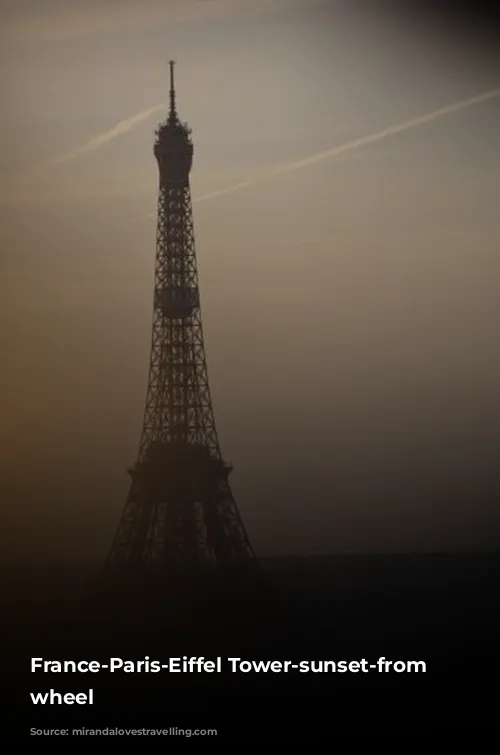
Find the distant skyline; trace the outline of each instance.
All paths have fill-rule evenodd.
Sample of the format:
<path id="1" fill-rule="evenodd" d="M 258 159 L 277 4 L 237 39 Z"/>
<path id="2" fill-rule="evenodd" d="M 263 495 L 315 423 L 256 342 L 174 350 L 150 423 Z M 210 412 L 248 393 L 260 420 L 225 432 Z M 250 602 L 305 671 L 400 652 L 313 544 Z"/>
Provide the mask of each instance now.
<path id="1" fill-rule="evenodd" d="M 79 3 L 0 2 L 0 85 L 4 116 L 0 124 L 0 325 L 5 369 L 1 371 L 0 489 L 3 557 L 103 558 L 122 511 L 128 484 L 124 471 L 135 458 L 141 425 L 149 356 L 155 238 L 157 171 L 152 152 L 154 131 L 168 99 L 168 59 L 175 59 L 179 114 L 194 130 L 193 188 L 194 206 L 201 296 L 210 378 L 223 455 L 234 464 L 233 491 L 258 554 L 498 548 L 500 544 L 499 473 L 500 348 L 496 334 L 500 310 L 498 179 L 500 172 L 500 100 L 494 97 L 350 150 L 342 146 L 500 88 L 498 61 L 438 28 L 382 13 L 363 13 L 344 0 L 196 1 L 85 0 Z"/>

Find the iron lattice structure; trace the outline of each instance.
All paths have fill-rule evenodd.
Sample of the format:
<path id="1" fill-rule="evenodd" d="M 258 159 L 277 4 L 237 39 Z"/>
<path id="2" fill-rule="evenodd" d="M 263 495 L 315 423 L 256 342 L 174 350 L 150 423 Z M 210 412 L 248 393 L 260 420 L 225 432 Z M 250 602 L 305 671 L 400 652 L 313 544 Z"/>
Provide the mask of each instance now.
<path id="1" fill-rule="evenodd" d="M 152 568 L 171 571 L 184 571 L 198 567 L 233 568 L 238 565 L 256 565 L 256 559 L 234 500 L 228 479 L 231 468 L 222 459 L 213 412 L 204 347 L 189 178 L 192 163 L 193 149 L 190 129 L 178 120 L 176 108 L 172 60 L 170 66 L 170 108 L 167 120 L 158 127 L 154 149 L 159 169 L 159 187 L 153 323 L 149 377 L 143 427 L 137 463 L 130 471 L 132 483 L 121 521 L 104 567 Z"/>

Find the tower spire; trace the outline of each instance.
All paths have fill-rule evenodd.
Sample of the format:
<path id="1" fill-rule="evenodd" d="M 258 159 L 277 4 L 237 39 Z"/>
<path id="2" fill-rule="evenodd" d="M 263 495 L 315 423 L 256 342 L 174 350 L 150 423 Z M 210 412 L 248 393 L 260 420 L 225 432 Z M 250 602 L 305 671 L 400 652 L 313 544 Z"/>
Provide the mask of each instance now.
<path id="1" fill-rule="evenodd" d="M 170 90 L 169 94 L 170 102 L 169 116 L 169 120 L 175 122 L 177 118 L 175 99 L 174 71 L 175 62 L 172 60 L 169 61 L 170 77 Z"/>

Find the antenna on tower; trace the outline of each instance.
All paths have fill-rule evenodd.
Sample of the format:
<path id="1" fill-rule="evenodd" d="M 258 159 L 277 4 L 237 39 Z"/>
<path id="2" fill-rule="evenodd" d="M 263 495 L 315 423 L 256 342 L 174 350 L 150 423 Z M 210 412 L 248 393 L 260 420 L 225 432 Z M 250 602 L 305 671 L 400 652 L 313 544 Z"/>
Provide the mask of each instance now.
<path id="1" fill-rule="evenodd" d="M 169 61 L 170 75 L 170 91 L 169 93 L 170 101 L 169 120 L 173 121 L 177 121 L 177 116 L 175 102 L 175 97 L 174 74 L 174 68 L 175 62 L 172 60 Z"/>

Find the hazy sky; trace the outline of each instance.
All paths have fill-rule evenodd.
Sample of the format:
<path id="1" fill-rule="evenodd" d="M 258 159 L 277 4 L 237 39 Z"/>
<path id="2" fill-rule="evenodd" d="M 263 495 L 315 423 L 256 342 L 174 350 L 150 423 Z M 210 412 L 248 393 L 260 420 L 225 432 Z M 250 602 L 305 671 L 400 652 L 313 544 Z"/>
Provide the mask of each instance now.
<path id="1" fill-rule="evenodd" d="M 233 489 L 256 550 L 262 554 L 296 552 L 466 549 L 499 546 L 500 346 L 497 335 L 500 310 L 500 97 L 347 153 L 253 183 L 253 179 L 288 164 L 500 86 L 500 69 L 491 49 L 427 19 L 367 10 L 367 3 L 312 0 L 83 0 L 79 2 L 4 0 L 0 4 L 0 188 L 1 480 L 4 557 L 24 558 L 28 550 L 48 559 L 103 557 L 118 523 L 129 485 L 124 470 L 135 460 L 140 434 L 149 355 L 155 234 L 157 170 L 152 151 L 153 133 L 162 112 L 153 108 L 168 100 L 168 59 L 175 58 L 179 112 L 192 128 L 195 147 L 192 188 L 195 199 L 247 180 L 249 186 L 194 205 L 207 356 L 220 440 L 225 457 L 234 464 Z"/>

